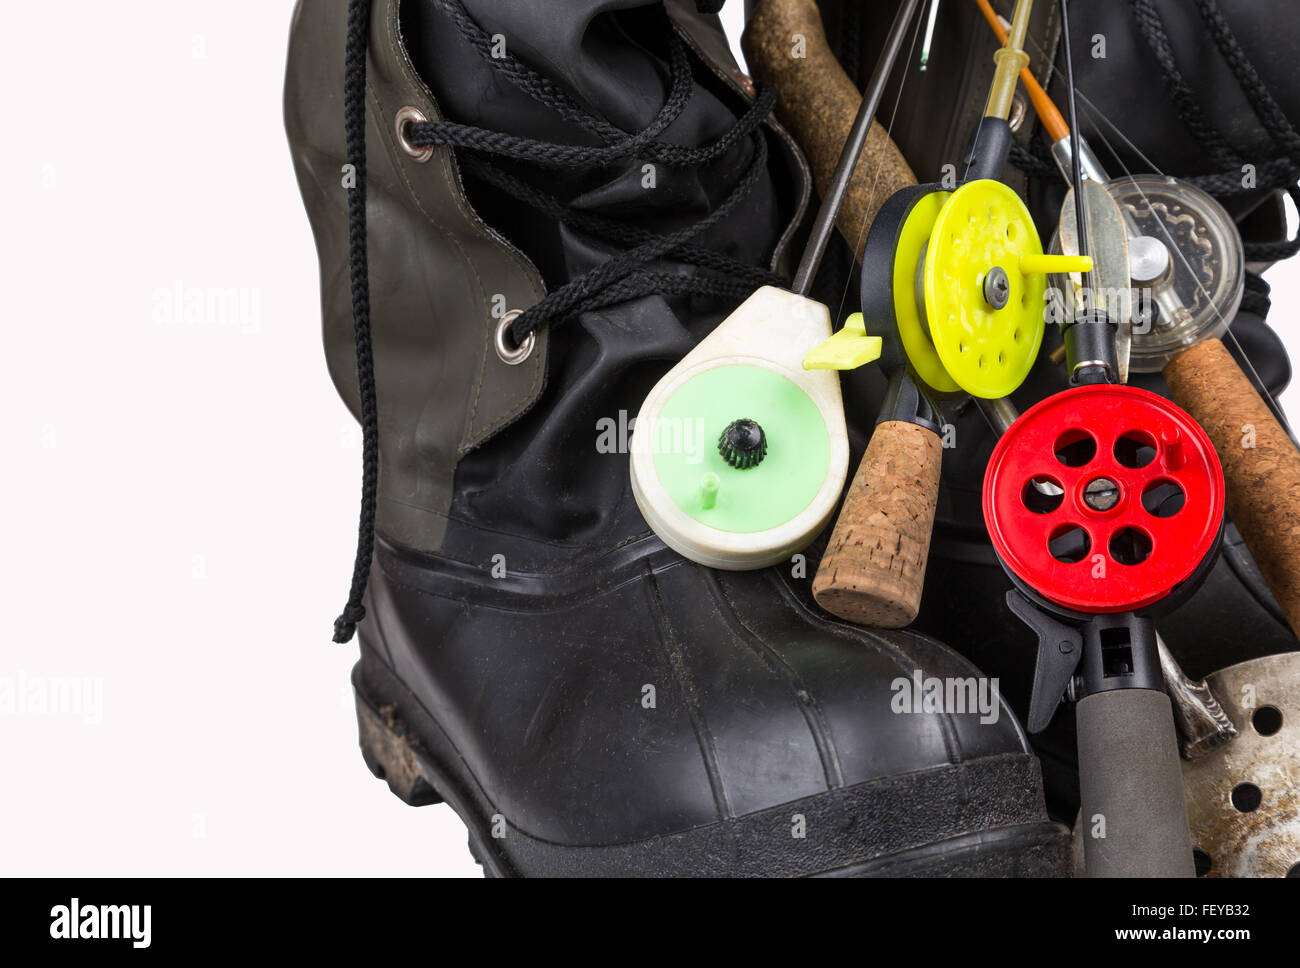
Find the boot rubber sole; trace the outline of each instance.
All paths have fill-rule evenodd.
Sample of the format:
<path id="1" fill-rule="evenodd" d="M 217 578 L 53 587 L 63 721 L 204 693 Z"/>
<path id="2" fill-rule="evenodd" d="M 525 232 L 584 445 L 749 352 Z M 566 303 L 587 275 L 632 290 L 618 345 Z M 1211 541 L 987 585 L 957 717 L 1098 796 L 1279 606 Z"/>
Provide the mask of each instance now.
<path id="1" fill-rule="evenodd" d="M 415 807 L 446 802 L 467 826 L 470 852 L 489 877 L 536 876 L 1061 876 L 1067 871 L 1069 835 L 1065 827 L 1049 821 L 1005 823 L 1006 792 L 1038 781 L 1031 756 L 1012 755 L 858 784 L 748 815 L 638 842 L 603 845 L 563 845 L 536 838 L 511 824 L 486 796 L 443 731 L 382 660 L 365 650 L 353 671 L 361 749 L 366 765 L 404 802 Z M 809 831 L 829 831 L 827 836 L 794 841 L 790 832 L 792 814 L 804 814 Z M 988 799 L 995 803 L 985 818 L 970 799 Z"/>

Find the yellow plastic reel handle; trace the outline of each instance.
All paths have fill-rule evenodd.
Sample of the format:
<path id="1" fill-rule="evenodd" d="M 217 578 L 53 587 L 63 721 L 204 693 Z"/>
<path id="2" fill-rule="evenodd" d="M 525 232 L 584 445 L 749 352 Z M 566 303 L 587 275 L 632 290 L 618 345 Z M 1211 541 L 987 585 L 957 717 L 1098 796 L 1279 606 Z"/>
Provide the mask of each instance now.
<path id="1" fill-rule="evenodd" d="M 803 360 L 803 369 L 819 369 L 852 370 L 879 359 L 882 347 L 882 338 L 866 335 L 864 319 L 862 313 L 854 313 L 847 319 L 844 327 L 808 353 Z"/>
<path id="2" fill-rule="evenodd" d="M 1020 257 L 1019 266 L 1022 275 L 1085 272 L 1089 272 L 1093 269 L 1092 259 L 1087 256 L 1078 256 L 1043 254 L 1025 254 Z"/>

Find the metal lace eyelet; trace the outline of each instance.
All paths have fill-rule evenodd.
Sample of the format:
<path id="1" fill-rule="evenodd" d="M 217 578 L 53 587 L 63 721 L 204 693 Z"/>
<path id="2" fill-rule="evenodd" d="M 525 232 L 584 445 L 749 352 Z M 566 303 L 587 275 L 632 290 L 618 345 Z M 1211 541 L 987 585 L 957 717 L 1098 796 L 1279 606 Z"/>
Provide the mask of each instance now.
<path id="1" fill-rule="evenodd" d="M 536 343 L 536 331 L 530 332 L 521 344 L 517 347 L 511 348 L 507 336 L 511 322 L 522 314 L 522 310 L 515 309 L 504 314 L 496 327 L 494 341 L 497 354 L 502 361 L 509 365 L 519 365 L 529 358 Z"/>
<path id="2" fill-rule="evenodd" d="M 424 113 L 412 106 L 404 106 L 396 114 L 394 120 L 396 136 L 402 148 L 411 158 L 420 163 L 426 163 L 433 155 L 433 147 L 418 147 L 410 143 L 407 136 L 409 125 L 415 123 L 427 123 L 429 119 Z"/>

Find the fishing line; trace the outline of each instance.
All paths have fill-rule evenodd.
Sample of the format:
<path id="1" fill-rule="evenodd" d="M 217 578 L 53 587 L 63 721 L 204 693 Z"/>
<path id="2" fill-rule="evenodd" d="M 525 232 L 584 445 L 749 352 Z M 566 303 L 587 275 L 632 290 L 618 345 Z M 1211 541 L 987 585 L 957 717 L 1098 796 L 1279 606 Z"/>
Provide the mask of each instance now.
<path id="1" fill-rule="evenodd" d="M 864 215 L 851 253 L 854 262 L 857 262 L 867 234 L 875 213 L 869 210 Z M 885 129 L 886 145 L 892 138 L 892 129 L 897 117 L 902 95 L 910 70 L 906 70 L 900 82 L 888 124 Z M 842 322 L 848 294 L 853 285 L 853 273 L 851 267 L 846 278 L 840 301 L 832 320 Z M 922 18 L 916 17 L 911 42 L 904 64 L 910 64 L 919 38 Z M 869 198 L 874 200 L 882 169 L 882 165 L 876 164 Z"/>
<path id="2" fill-rule="evenodd" d="M 1225 323 L 1223 337 L 1237 348 L 1237 355 L 1244 365 L 1256 389 L 1271 405 L 1276 412 L 1282 413 L 1280 405 L 1270 392 L 1231 328 L 1232 320 L 1227 319 L 1216 302 L 1204 286 L 1188 261 L 1180 246 L 1176 244 L 1164 221 L 1159 223 L 1160 231 L 1170 243 L 1168 248 L 1187 270 L 1190 278 L 1216 316 Z M 1127 178 L 1134 177 L 1104 133 L 1098 128 L 1098 135 Z M 1094 106 L 1090 106 L 1092 112 L 1099 116 L 1130 146 L 1136 148 L 1122 132 Z M 1166 178 L 1170 177 L 1153 164 L 1138 150 L 1139 155 L 1152 169 L 1153 173 Z M 1135 189 L 1146 205 L 1151 209 L 1151 202 L 1139 184 L 1134 184 Z"/>
<path id="3" fill-rule="evenodd" d="M 1089 251 L 1086 221 L 1086 209 L 1082 183 L 1080 142 L 1081 138 L 1078 127 L 1068 5 L 1067 0 L 1059 0 L 1062 17 L 1062 42 L 1064 50 L 1066 67 L 1068 116 L 1071 129 L 1072 181 L 1074 192 L 1074 203 L 1076 218 L 1076 245 L 1079 257 L 1086 257 Z M 1094 273 L 1090 270 L 1083 275 L 1090 303 L 1095 303 Z"/>

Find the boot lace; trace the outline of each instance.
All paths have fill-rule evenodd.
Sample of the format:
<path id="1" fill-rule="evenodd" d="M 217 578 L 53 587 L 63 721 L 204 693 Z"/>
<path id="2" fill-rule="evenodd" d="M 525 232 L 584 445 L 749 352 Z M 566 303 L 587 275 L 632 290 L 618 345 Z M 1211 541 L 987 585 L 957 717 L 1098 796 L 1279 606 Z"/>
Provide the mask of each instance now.
<path id="1" fill-rule="evenodd" d="M 448 121 L 411 123 L 405 132 L 412 147 L 453 147 L 461 166 L 486 183 L 574 229 L 627 248 L 547 294 L 510 323 L 506 337 L 516 348 L 542 325 L 555 325 L 584 312 L 651 294 L 698 294 L 739 302 L 761 285 L 785 286 L 785 278 L 701 245 L 695 239 L 734 211 L 751 192 L 766 168 L 767 144 L 760 127 L 775 106 L 775 93 L 763 89 L 732 127 L 710 143 L 695 148 L 658 140 L 660 135 L 683 112 L 694 92 L 690 55 L 682 39 L 669 30 L 668 52 L 671 81 L 668 97 L 656 117 L 640 132 L 628 132 L 584 110 L 558 85 L 511 56 L 494 52 L 492 38 L 474 21 L 459 0 L 433 0 L 486 62 L 520 90 L 600 141 L 595 147 L 553 143 Z M 356 177 L 348 196 L 350 280 L 363 446 L 362 491 L 356 555 L 347 603 L 334 625 L 334 642 L 348 642 L 366 613 L 363 604 L 373 553 L 379 470 L 379 437 L 370 312 L 366 225 L 365 132 L 366 65 L 372 0 L 349 0 L 345 62 L 344 109 L 347 155 Z M 634 158 L 680 167 L 699 167 L 713 162 L 747 139 L 752 147 L 750 162 L 722 202 L 704 217 L 677 231 L 658 233 L 630 223 L 578 210 L 488 160 L 497 157 L 548 169 L 590 169 Z M 676 272 L 646 268 L 648 264 L 669 254 L 690 271 Z"/>

